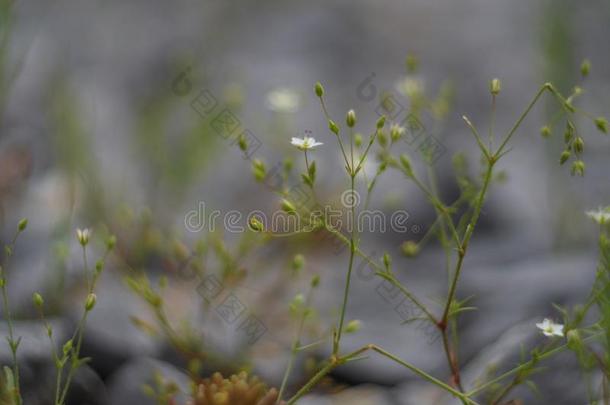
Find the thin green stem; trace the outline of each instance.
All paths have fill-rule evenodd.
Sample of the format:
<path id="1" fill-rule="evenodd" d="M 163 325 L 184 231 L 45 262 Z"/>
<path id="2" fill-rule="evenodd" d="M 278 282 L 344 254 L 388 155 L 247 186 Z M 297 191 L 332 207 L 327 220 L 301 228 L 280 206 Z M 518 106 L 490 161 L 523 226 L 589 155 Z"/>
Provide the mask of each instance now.
<path id="1" fill-rule="evenodd" d="M 534 97 L 528 105 L 525 110 L 517 120 L 511 129 L 505 137 L 494 155 L 497 156 L 501 155 L 504 149 L 514 134 L 520 126 L 523 121 L 532 109 L 542 95 L 545 91 L 554 89 L 550 83 L 545 83 L 538 91 Z"/>
<path id="2" fill-rule="evenodd" d="M 8 332 L 8 341 L 11 352 L 13 365 L 14 391 L 12 394 L 13 398 L 17 405 L 22 405 L 22 399 L 20 389 L 19 366 L 17 358 L 17 351 L 20 341 L 20 339 L 15 340 L 13 320 L 10 308 L 5 270 L 8 264 L 17 239 L 22 230 L 17 230 L 13 237 L 13 238 L 9 245 L 5 247 L 4 263 L 0 268 L 0 281 L 2 284 L 2 296 L 4 316 L 7 322 Z"/>
<path id="3" fill-rule="evenodd" d="M 356 224 L 354 223 L 355 219 L 355 203 L 351 203 L 352 222 L 351 227 L 350 246 L 348 270 L 346 280 L 343 299 L 335 341 L 333 345 L 333 353 L 337 354 L 339 350 L 339 346 L 342 334 L 349 293 L 355 253 L 356 251 Z M 355 192 L 355 174 L 350 174 L 350 190 L 353 197 Z"/>
<path id="4" fill-rule="evenodd" d="M 298 352 L 302 350 L 300 342 L 306 320 L 311 302 L 313 291 L 313 287 L 311 287 L 308 293 L 307 297 L 305 301 L 305 306 L 302 312 L 299 320 L 295 338 L 293 342 L 289 359 L 282 381 L 281 386 L 279 391 L 277 403 L 280 402 L 286 389 L 289 377 L 292 371 L 295 360 Z"/>

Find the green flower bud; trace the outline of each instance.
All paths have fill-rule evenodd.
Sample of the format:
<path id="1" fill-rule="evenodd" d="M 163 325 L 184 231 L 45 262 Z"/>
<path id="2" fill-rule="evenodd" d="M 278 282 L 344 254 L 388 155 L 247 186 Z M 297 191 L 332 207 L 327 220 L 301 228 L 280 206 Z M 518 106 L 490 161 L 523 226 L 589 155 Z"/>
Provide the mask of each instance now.
<path id="1" fill-rule="evenodd" d="M 571 156 L 571 152 L 568 150 L 564 150 L 561 155 L 560 158 L 560 164 L 563 165 Z"/>
<path id="2" fill-rule="evenodd" d="M 351 128 L 354 127 L 354 126 L 356 122 L 356 115 L 353 109 L 352 109 L 350 110 L 349 110 L 346 116 L 346 122 L 347 126 Z"/>
<path id="3" fill-rule="evenodd" d="M 545 138 L 546 138 L 550 137 L 552 133 L 550 127 L 548 126 L 543 126 L 540 131 L 541 136 Z"/>
<path id="4" fill-rule="evenodd" d="M 339 133 L 339 128 L 337 124 L 334 121 L 330 120 L 329 121 L 329 129 L 336 135 L 340 134 Z"/>
<path id="5" fill-rule="evenodd" d="M 116 245 L 117 241 L 117 240 L 116 236 L 112 235 L 110 235 L 107 240 L 106 243 L 107 250 L 113 250 Z"/>
<path id="6" fill-rule="evenodd" d="M 257 182 L 261 182 L 265 179 L 266 175 L 266 170 L 264 162 L 258 159 L 254 159 L 252 163 L 252 172 Z"/>
<path id="7" fill-rule="evenodd" d="M 20 220 L 18 224 L 18 229 L 20 232 L 26 229 L 28 223 L 28 219 L 26 218 L 24 218 Z"/>
<path id="8" fill-rule="evenodd" d="M 296 254 L 293 259 L 292 264 L 292 269 L 297 272 L 301 270 L 304 266 L 305 260 L 304 256 L 301 254 Z"/>
<path id="9" fill-rule="evenodd" d="M 64 344 L 62 350 L 64 354 L 64 355 L 68 355 L 72 349 L 73 345 L 72 340 L 70 339 Z"/>
<path id="10" fill-rule="evenodd" d="M 608 121 L 603 117 L 599 117 L 595 119 L 595 124 L 599 131 L 603 132 L 605 134 L 609 133 L 608 132 Z"/>
<path id="11" fill-rule="evenodd" d="M 419 246 L 416 242 L 412 241 L 406 241 L 401 245 L 401 249 L 403 253 L 406 257 L 413 257 L 417 256 L 420 250 Z"/>
<path id="12" fill-rule="evenodd" d="M 246 139 L 243 135 L 240 134 L 238 138 L 238 147 L 239 147 L 241 151 L 247 151 L 248 147 L 248 145 Z"/>
<path id="13" fill-rule="evenodd" d="M 589 60 L 587 59 L 585 59 L 582 63 L 580 67 L 581 76 L 586 77 L 589 75 L 591 67 L 591 64 Z"/>
<path id="14" fill-rule="evenodd" d="M 324 93 L 324 89 L 321 83 L 320 82 L 316 82 L 314 87 L 316 96 L 320 98 L 323 97 Z"/>
<path id="15" fill-rule="evenodd" d="M 296 209 L 292 203 L 285 199 L 282 199 L 281 204 L 281 209 L 285 212 L 289 214 L 294 214 L 296 213 Z"/>
<path id="16" fill-rule="evenodd" d="M 92 310 L 94 307 L 95 306 L 97 297 L 96 296 L 94 293 L 90 293 L 87 297 L 85 303 L 85 309 L 87 312 Z"/>
<path id="17" fill-rule="evenodd" d="M 491 94 L 495 96 L 498 95 L 501 89 L 501 82 L 499 79 L 495 78 L 490 81 L 490 90 Z"/>
<path id="18" fill-rule="evenodd" d="M 314 275 L 314 276 L 311 281 L 311 287 L 314 288 L 318 287 L 319 283 L 320 283 L 320 279 L 319 275 Z"/>
<path id="19" fill-rule="evenodd" d="M 379 119 L 377 120 L 376 124 L 376 128 L 379 129 L 383 128 L 385 124 L 386 120 L 386 119 L 385 115 L 381 115 Z"/>
<path id="20" fill-rule="evenodd" d="M 389 254 L 387 253 L 386 252 L 383 256 L 383 260 L 384 266 L 386 269 L 387 270 L 389 270 L 391 265 L 391 258 Z"/>
<path id="21" fill-rule="evenodd" d="M 0 277 L 0 288 L 2 288 L 6 285 L 6 281 L 4 277 Z"/>
<path id="22" fill-rule="evenodd" d="M 412 54 L 408 54 L 406 58 L 406 64 L 407 72 L 410 73 L 414 73 L 416 72 L 418 68 L 419 62 L 418 58 Z"/>
<path id="23" fill-rule="evenodd" d="M 97 261 L 95 265 L 95 269 L 98 274 L 103 270 L 104 265 L 104 261 L 101 259 Z"/>
<path id="24" fill-rule="evenodd" d="M 264 226 L 262 222 L 257 218 L 255 216 L 251 216 L 249 220 L 248 224 L 251 230 L 255 232 L 260 232 L 264 231 Z"/>
<path id="25" fill-rule="evenodd" d="M 344 330 L 346 334 L 347 333 L 354 333 L 360 330 L 363 323 L 359 320 L 352 320 L 347 323 L 347 324 Z"/>
<path id="26" fill-rule="evenodd" d="M 34 305 L 38 308 L 42 308 L 44 304 L 44 301 L 42 295 L 37 292 L 35 292 L 32 297 Z"/>
<path id="27" fill-rule="evenodd" d="M 299 312 L 299 310 L 303 307 L 305 303 L 305 299 L 303 295 L 304 294 L 299 293 L 294 297 L 289 305 L 289 308 L 293 315 Z"/>
<path id="28" fill-rule="evenodd" d="M 379 131 L 377 135 L 377 139 L 380 146 L 384 147 L 387 145 L 388 141 L 387 135 L 382 131 Z"/>
<path id="29" fill-rule="evenodd" d="M 582 340 L 579 333 L 577 329 L 572 329 L 567 332 L 566 337 L 567 337 L 568 347 L 573 350 L 577 350 L 581 348 L 582 348 Z"/>
<path id="30" fill-rule="evenodd" d="M 578 154 L 582 153 L 584 149 L 584 141 L 582 137 L 577 137 L 574 141 L 573 145 L 574 149 L 574 151 Z"/>
<path id="31" fill-rule="evenodd" d="M 573 162 L 571 169 L 571 174 L 573 175 L 584 176 L 585 169 L 585 165 L 583 161 L 581 160 L 577 160 Z"/>
<path id="32" fill-rule="evenodd" d="M 356 147 L 360 147 L 362 144 L 363 138 L 362 140 L 362 135 L 360 133 L 356 133 L 354 137 L 354 143 Z"/>

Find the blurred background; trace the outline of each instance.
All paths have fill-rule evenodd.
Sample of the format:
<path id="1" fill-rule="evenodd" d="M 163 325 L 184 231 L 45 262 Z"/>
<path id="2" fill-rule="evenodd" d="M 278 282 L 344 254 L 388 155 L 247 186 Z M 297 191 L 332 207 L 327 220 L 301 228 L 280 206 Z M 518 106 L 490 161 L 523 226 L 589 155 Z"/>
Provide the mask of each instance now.
<path id="1" fill-rule="evenodd" d="M 449 202 L 457 195 L 453 155 L 460 150 L 471 160 L 467 172 L 474 176 L 479 172 L 477 147 L 460 117 L 465 114 L 485 133 L 491 122 L 490 78 L 501 78 L 503 88 L 496 102 L 496 131 L 505 134 L 546 80 L 568 95 L 576 84 L 585 89 L 577 104 L 595 116 L 610 115 L 610 3 L 604 0 L 576 1 L 317 1 L 303 2 L 255 1 L 10 1 L 2 1 L 0 60 L 0 217 L 3 242 L 8 243 L 20 218 L 30 218 L 7 270 L 11 305 L 22 337 L 23 381 L 27 404 L 46 404 L 45 393 L 54 380 L 48 345 L 30 299 L 35 290 L 45 295 L 58 336 L 69 336 L 83 300 L 81 254 L 74 235 L 75 228 L 93 228 L 93 257 L 101 257 L 104 237 L 114 233 L 119 241 L 98 289 L 99 302 L 88 323 L 84 352 L 94 360 L 80 372 L 70 401 L 75 404 L 153 404 L 141 391 L 155 370 L 184 385 L 193 359 L 183 359 L 160 333 L 147 333 L 141 325 L 155 322 L 146 305 L 123 281 L 136 272 L 155 282 L 169 275 L 165 304 L 183 344 L 202 345 L 207 360 L 198 372 L 233 371 L 246 365 L 271 386 L 279 386 L 295 328 L 288 314 L 288 303 L 317 273 L 322 280 L 313 302 L 318 314 L 307 335 L 311 342 L 325 334 L 337 318 L 348 255 L 322 236 L 261 242 L 255 235 L 185 228 L 185 216 L 205 204 L 205 210 L 270 212 L 279 206 L 278 194 L 254 180 L 251 169 L 254 158 L 281 172 L 284 157 L 292 157 L 298 174 L 303 160 L 289 138 L 309 134 L 325 144 L 311 153 L 318 167 L 318 198 L 335 203 L 348 185 L 340 155 L 312 89 L 317 80 L 324 84 L 330 114 L 340 123 L 350 107 L 359 115 L 358 129 L 367 137 L 376 122 L 383 94 L 389 91 L 407 112 L 414 92 L 436 101 L 425 129 L 439 143 L 441 152 L 434 161 L 441 196 Z M 503 371 L 518 362 L 521 346 L 531 347 L 541 341 L 533 325 L 544 317 L 558 317 L 551 303 L 570 305 L 583 301 L 590 288 L 596 268 L 596 230 L 583 211 L 610 203 L 608 168 L 610 144 L 587 119 L 576 123 L 585 140 L 586 177 L 574 177 L 557 162 L 562 149 L 563 123 L 548 140 L 539 136 L 540 128 L 553 120 L 559 109 L 552 97 L 545 97 L 527 118 L 500 165 L 506 178 L 493 187 L 473 242 L 459 294 L 479 309 L 461 317 L 460 360 L 468 386 L 494 367 Z M 370 200 L 370 208 L 389 213 L 400 208 L 409 212 L 409 232 L 364 233 L 362 249 L 376 258 L 389 252 L 402 282 L 437 307 L 447 288 L 443 249 L 431 242 L 415 260 L 400 256 L 403 241 L 420 239 L 435 217 L 420 191 L 395 171 L 382 175 Z M 416 325 L 405 325 L 394 300 L 362 264 L 355 280 L 347 315 L 364 323 L 360 332 L 345 337 L 345 350 L 373 341 L 444 379 L 450 375 L 438 341 Z M 395 404 L 452 403 L 435 389 L 382 358 L 372 357 L 335 371 L 327 384 L 301 402 L 309 404 Z M 254 341 L 244 340 L 241 329 L 205 307 L 213 306 L 192 279 L 179 278 L 182 260 L 213 255 L 200 271 L 220 278 L 265 329 Z M 548 362 L 555 371 L 535 378 L 540 395 L 525 389 L 514 393 L 528 404 L 585 404 L 586 396 L 575 360 L 568 353 Z M 222 111 L 250 135 L 246 154 L 240 150 L 234 137 L 218 130 L 214 118 Z M 300 360 L 291 382 L 291 390 L 304 382 L 313 364 L 328 355 L 328 345 L 322 345 Z M 412 156 L 418 170 L 427 170 L 416 143 L 401 142 L 395 150 Z M 299 252 L 307 259 L 303 270 L 296 275 L 290 261 Z M 592 62 L 591 74 L 582 80 L 579 67 L 585 58 Z M 407 74 L 406 55 L 417 56 L 419 68 Z M 2 346 L 0 358 L 7 365 L 10 351 Z M 296 173 L 285 185 L 300 183 Z M 374 175 L 377 162 L 365 169 Z"/>

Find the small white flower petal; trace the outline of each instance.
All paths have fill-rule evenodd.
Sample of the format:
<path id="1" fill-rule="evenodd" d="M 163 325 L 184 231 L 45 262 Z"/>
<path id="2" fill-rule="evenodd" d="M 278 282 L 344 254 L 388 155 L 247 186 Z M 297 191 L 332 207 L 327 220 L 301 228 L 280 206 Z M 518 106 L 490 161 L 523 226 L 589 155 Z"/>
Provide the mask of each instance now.
<path id="1" fill-rule="evenodd" d="M 541 323 L 536 323 L 536 327 L 540 329 L 544 335 L 548 337 L 557 336 L 564 336 L 564 325 L 556 323 L 545 317 Z"/>

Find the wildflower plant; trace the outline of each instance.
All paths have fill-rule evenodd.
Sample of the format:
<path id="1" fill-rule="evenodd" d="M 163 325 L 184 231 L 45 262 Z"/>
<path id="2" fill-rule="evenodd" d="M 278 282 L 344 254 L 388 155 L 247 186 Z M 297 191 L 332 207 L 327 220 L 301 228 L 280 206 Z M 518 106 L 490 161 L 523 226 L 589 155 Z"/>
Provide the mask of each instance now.
<path id="1" fill-rule="evenodd" d="M 593 337 L 591 330 L 600 329 L 608 333 L 607 319 L 586 327 L 580 326 L 588 309 L 595 303 L 608 313 L 605 276 L 602 271 L 594 288 L 597 292 L 587 305 L 579 310 L 578 322 L 564 316 L 563 324 L 546 319 L 535 325 L 548 340 L 542 347 L 532 349 L 529 355 L 525 355 L 520 365 L 498 376 L 491 376 L 472 387 L 466 387 L 462 381 L 458 342 L 459 316 L 473 308 L 467 304 L 469 300 L 458 297 L 458 288 L 471 242 L 492 184 L 504 177 L 497 171 L 498 163 L 510 150 L 510 144 L 525 120 L 544 95 L 548 95 L 559 107 L 559 113 L 540 131 L 545 138 L 550 138 L 556 126 L 563 125 L 563 151 L 558 159 L 560 166 L 570 162 L 570 174 L 579 176 L 586 174 L 583 157 L 586 136 L 577 127 L 578 118 L 590 120 L 603 136 L 607 133 L 607 120 L 582 110 L 574 103 L 583 90 L 576 86 L 572 93 L 565 96 L 551 83 L 544 83 L 509 129 L 500 136 L 496 133 L 495 122 L 497 100 L 503 89 L 499 78 L 489 82 L 491 126 L 485 137 L 472 118 L 462 117 L 478 148 L 482 163 L 482 175 L 477 179 L 469 175 L 463 155 L 454 156 L 454 167 L 461 194 L 454 202 L 445 202 L 438 193 L 432 164 L 427 165 L 427 176 L 422 175 L 407 154 L 396 154 L 391 148 L 406 132 L 399 123 L 389 123 L 385 115 L 381 115 L 367 137 L 356 133 L 358 121 L 356 112 L 350 110 L 346 113 L 343 126 L 331 115 L 325 101 L 325 89 L 319 81 L 314 87 L 314 94 L 318 99 L 331 136 L 339 150 L 347 180 L 348 192 L 355 196 L 360 182 L 365 181 L 367 190 L 366 208 L 378 178 L 388 169 L 396 170 L 419 189 L 436 212 L 436 221 L 419 243 L 408 239 L 401 247 L 407 257 L 416 256 L 429 237 L 436 236 L 444 250 L 448 279 L 447 294 L 439 308 L 428 307 L 409 287 L 398 280 L 392 268 L 391 258 L 386 253 L 380 261 L 365 254 L 361 246 L 361 238 L 355 226 L 347 230 L 335 227 L 323 213 L 315 213 L 294 201 L 287 190 L 279 190 L 281 209 L 291 215 L 300 216 L 308 226 L 304 231 L 321 230 L 330 233 L 347 246 L 345 281 L 337 322 L 332 330 L 330 355 L 318 369 L 316 374 L 290 397 L 286 396 L 285 383 L 280 391 L 280 399 L 286 399 L 288 405 L 294 404 L 337 367 L 359 359 L 370 352 L 374 352 L 400 365 L 455 397 L 463 404 L 476 404 L 483 396 L 493 405 L 501 404 L 514 388 L 522 384 L 532 385 L 530 376 L 539 371 L 539 362 L 565 349 L 580 350 L 579 358 L 585 358 L 581 348 L 586 338 L 581 339 L 583 333 Z M 450 378 L 436 377 L 372 342 L 351 352 L 344 352 L 342 343 L 344 335 L 359 329 L 359 321 L 348 321 L 347 307 L 356 255 L 364 258 L 374 269 L 376 275 L 395 286 L 420 312 L 421 317 L 438 331 Z M 304 154 L 305 167 L 301 175 L 303 183 L 308 187 L 317 207 L 323 206 L 315 191 L 316 164 L 307 156 L 313 147 L 328 147 L 328 142 L 318 142 L 311 137 L 302 139 L 294 138 L 291 143 Z M 403 84 L 404 92 L 410 99 L 415 120 L 428 108 L 434 112 L 434 103 L 426 98 L 421 85 Z M 378 170 L 372 179 L 366 178 L 363 168 L 375 148 L 379 163 Z M 255 178 L 260 181 L 265 178 L 265 162 L 255 161 L 253 167 Z M 300 351 L 298 337 L 293 344 L 284 382 L 291 371 L 295 355 Z M 604 228 L 608 212 L 600 210 L 588 214 Z M 603 255 L 608 253 L 607 232 L 600 240 Z M 418 67 L 411 57 L 408 64 L 408 73 L 413 73 Z M 357 203 L 349 207 L 352 219 L 356 217 Z M 582 68 L 583 76 L 589 73 L 590 65 L 587 61 Z M 607 358 L 598 363 L 607 370 Z M 423 158 L 431 163 L 429 155 Z"/>
<path id="2" fill-rule="evenodd" d="M 117 244 L 115 236 L 109 236 L 105 243 L 105 251 L 103 257 L 96 262 L 91 269 L 87 253 L 87 248 L 90 242 L 91 229 L 76 229 L 76 238 L 81 248 L 83 267 L 86 284 L 86 295 L 82 307 L 82 314 L 70 338 L 64 342 L 57 342 L 51 325 L 47 320 L 45 314 L 44 298 L 39 292 L 35 292 L 32 297 L 33 305 L 37 310 L 44 325 L 45 331 L 51 345 L 53 362 L 56 369 L 56 376 L 54 405 L 65 405 L 73 378 L 78 369 L 91 359 L 80 357 L 84 334 L 88 316 L 95 306 L 97 301 L 96 288 L 103 271 L 107 257 Z"/>

